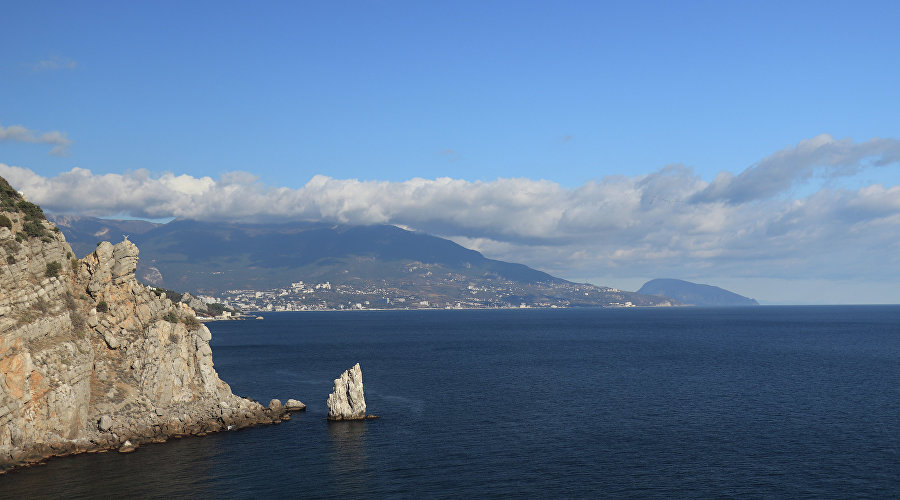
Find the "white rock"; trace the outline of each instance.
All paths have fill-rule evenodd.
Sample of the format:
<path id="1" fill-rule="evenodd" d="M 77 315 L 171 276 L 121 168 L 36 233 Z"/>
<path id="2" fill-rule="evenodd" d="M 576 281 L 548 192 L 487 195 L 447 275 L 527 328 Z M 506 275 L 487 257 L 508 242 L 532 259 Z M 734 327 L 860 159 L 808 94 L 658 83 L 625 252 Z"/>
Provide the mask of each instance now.
<path id="1" fill-rule="evenodd" d="M 284 408 L 289 411 L 300 411 L 306 409 L 306 405 L 298 400 L 294 399 L 289 399 L 284 403 Z"/>
<path id="2" fill-rule="evenodd" d="M 366 407 L 361 370 L 359 362 L 351 368 L 342 373 L 340 377 L 334 380 L 334 389 L 332 394 L 328 396 L 327 404 L 329 411 L 328 420 L 356 420 L 365 418 Z"/>

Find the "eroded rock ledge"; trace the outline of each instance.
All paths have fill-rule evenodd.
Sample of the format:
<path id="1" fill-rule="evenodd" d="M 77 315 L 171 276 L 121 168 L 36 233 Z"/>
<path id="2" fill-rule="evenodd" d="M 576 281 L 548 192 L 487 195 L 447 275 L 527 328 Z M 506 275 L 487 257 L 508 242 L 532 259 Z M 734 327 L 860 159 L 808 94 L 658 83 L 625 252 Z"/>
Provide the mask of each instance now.
<path id="1" fill-rule="evenodd" d="M 0 218 L 0 471 L 59 455 L 121 448 L 129 440 L 131 445 L 163 441 L 171 437 L 202 434 L 286 420 L 289 410 L 275 400 L 268 407 L 235 395 L 214 370 L 209 343 L 211 332 L 196 319 L 193 309 L 152 293 L 134 277 L 139 249 L 126 239 L 117 245 L 101 242 L 93 253 L 78 261 L 60 232 L 44 218 L 38 206 L 27 204 L 0 178 L 0 213 L 9 223 Z"/>

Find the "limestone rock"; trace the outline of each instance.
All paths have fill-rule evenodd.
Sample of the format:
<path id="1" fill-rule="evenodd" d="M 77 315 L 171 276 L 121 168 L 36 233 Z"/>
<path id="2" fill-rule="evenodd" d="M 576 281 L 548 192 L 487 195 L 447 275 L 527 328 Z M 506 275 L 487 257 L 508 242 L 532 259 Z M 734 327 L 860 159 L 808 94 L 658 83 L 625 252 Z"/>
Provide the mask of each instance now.
<path id="1" fill-rule="evenodd" d="M 306 405 L 298 400 L 294 399 L 288 399 L 284 405 L 285 410 L 290 411 L 303 411 L 306 409 Z"/>
<path id="2" fill-rule="evenodd" d="M 334 380 L 334 388 L 327 401 L 329 420 L 360 420 L 365 418 L 366 406 L 364 396 L 362 376 L 360 365 L 356 363 L 353 367 L 343 372 L 339 378 Z"/>
<path id="3" fill-rule="evenodd" d="M 110 271 L 112 279 L 118 282 L 123 279 L 133 278 L 138 260 L 139 251 L 137 246 L 126 239 L 113 247 L 113 262 Z"/>
<path id="4" fill-rule="evenodd" d="M 120 346 L 119 341 L 113 334 L 108 331 L 104 332 L 104 340 L 110 349 L 116 349 Z"/>
<path id="5" fill-rule="evenodd" d="M 103 415 L 99 420 L 98 427 L 100 431 L 105 432 L 109 430 L 112 426 L 113 421 L 109 415 Z"/>
<path id="6" fill-rule="evenodd" d="M 134 278 L 139 249 L 127 239 L 116 245 L 104 241 L 85 258 L 76 261 L 63 235 L 42 220 L 46 236 L 15 239 L 23 230 L 25 214 L 14 209 L 21 201 L 12 189 L 0 189 L 0 212 L 12 221 L 12 228 L 0 227 L 0 282 L 0 472 L 57 455 L 121 448 L 127 452 L 144 443 L 162 441 L 174 436 L 195 435 L 281 421 L 287 413 L 280 404 L 269 408 L 235 395 L 214 369 L 208 329 L 204 326 L 190 330 L 184 321 L 169 321 L 195 316 L 189 307 L 158 296 Z M 57 277 L 47 277 L 47 268 L 53 261 L 61 265 Z M 0 177 L 0 187 L 9 185 Z M 103 302 L 102 312 L 94 309 Z"/>
<path id="7" fill-rule="evenodd" d="M 207 342 L 211 341 L 211 333 L 207 326 L 205 325 L 201 325 L 197 333 L 201 340 Z"/>
<path id="8" fill-rule="evenodd" d="M 207 311 L 207 304 L 200 300 L 200 299 L 193 296 L 189 293 L 184 293 L 180 301 L 180 302 L 184 303 L 194 310 L 203 311 Z"/>

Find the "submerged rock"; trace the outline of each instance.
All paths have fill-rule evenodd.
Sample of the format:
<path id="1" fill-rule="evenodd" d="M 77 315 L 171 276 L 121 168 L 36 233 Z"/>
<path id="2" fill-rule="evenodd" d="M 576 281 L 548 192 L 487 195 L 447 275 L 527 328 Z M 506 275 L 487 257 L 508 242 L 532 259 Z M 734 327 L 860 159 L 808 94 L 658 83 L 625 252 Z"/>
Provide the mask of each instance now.
<path id="1" fill-rule="evenodd" d="M 362 375 L 359 362 L 351 368 L 343 372 L 339 378 L 334 380 L 334 391 L 328 396 L 327 405 L 329 410 L 328 415 L 328 420 L 360 420 L 365 419 L 366 405 L 364 397 Z"/>

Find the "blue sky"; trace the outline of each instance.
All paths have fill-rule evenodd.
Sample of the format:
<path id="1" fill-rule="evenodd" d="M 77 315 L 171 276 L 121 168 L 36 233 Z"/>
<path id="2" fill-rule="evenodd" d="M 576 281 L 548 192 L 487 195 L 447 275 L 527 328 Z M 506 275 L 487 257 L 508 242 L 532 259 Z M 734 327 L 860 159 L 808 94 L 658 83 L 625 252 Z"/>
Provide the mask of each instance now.
<path id="1" fill-rule="evenodd" d="M 5 40 L 0 56 L 0 174 L 32 190 L 25 193 L 51 210 L 106 215 L 218 217 L 209 198 L 228 199 L 221 190 L 251 187 L 262 201 L 246 218 L 322 218 L 354 223 L 394 223 L 447 236 L 496 258 L 520 261 L 565 277 L 631 289 L 654 277 L 677 277 L 724 285 L 767 302 L 899 302 L 896 272 L 882 269 L 897 263 L 896 187 L 900 181 L 894 141 L 900 140 L 900 2 L 366 2 L 34 2 L 6 5 L 0 23 Z M 116 204 L 89 196 L 117 185 L 137 186 L 155 194 Z M 786 242 L 776 236 L 799 202 L 808 210 Z M 47 186 L 72 184 L 76 166 L 84 196 L 69 200 Z M 376 196 L 410 196 L 417 204 L 381 207 Z M 690 214 L 657 213 L 660 203 L 697 205 Z M 651 196 L 647 176 L 681 190 Z M 631 206 L 617 221 L 598 223 L 617 206 Z M 409 183 L 415 177 L 433 182 L 417 192 Z M 810 209 L 816 202 L 834 211 L 829 218 Z M 822 245 L 842 239 L 822 257 Z M 498 184 L 498 179 L 519 179 L 517 185 Z M 549 223 L 540 219 L 562 206 Z M 279 195 L 280 210 L 267 209 Z M 445 177 L 464 184 L 434 183 Z M 865 258 L 869 267 L 846 262 Z M 743 184 L 723 184 L 729 175 Z M 353 206 L 367 199 L 367 211 Z"/>

